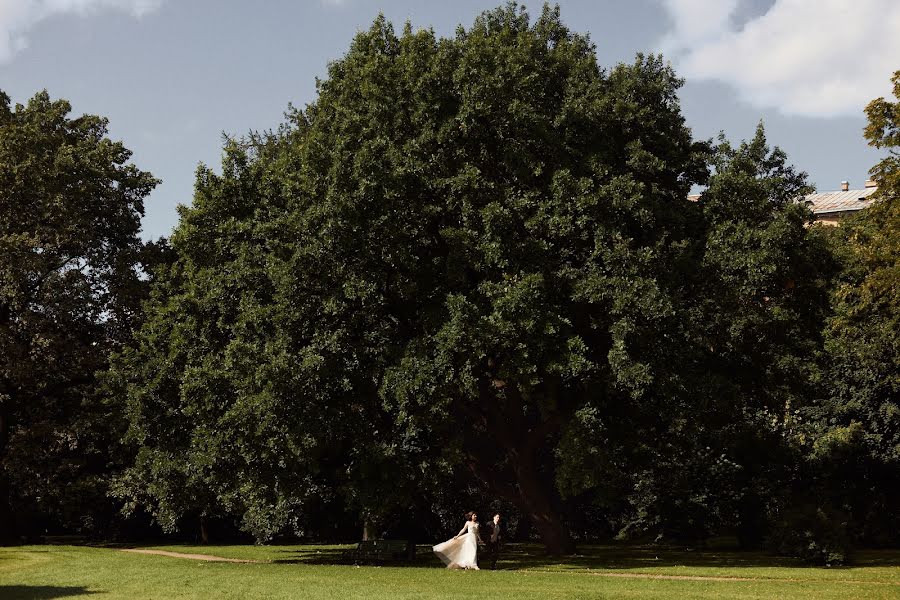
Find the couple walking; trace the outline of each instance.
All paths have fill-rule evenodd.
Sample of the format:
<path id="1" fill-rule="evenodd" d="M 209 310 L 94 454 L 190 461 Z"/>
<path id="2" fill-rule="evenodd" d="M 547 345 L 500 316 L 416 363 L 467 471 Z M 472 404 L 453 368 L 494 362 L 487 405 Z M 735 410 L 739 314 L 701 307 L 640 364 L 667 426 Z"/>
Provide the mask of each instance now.
<path id="1" fill-rule="evenodd" d="M 478 546 L 482 543 L 485 547 L 486 561 L 490 561 L 490 567 L 494 570 L 499 554 L 502 535 L 500 521 L 501 517 L 500 513 L 495 513 L 491 521 L 486 526 L 486 540 L 481 537 L 476 513 L 472 512 L 466 514 L 466 522 L 458 534 L 451 539 L 433 547 L 434 553 L 446 564 L 448 569 L 469 569 L 478 570 Z"/>

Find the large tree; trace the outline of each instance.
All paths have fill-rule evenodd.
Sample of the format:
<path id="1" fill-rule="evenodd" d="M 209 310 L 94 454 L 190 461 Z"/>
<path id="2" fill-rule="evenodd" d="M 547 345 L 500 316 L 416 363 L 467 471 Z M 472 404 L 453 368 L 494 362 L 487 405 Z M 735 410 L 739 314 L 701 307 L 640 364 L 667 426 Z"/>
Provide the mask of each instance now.
<path id="1" fill-rule="evenodd" d="M 873 205 L 862 211 L 842 229 L 846 253 L 845 279 L 835 292 L 835 313 L 828 330 L 830 347 L 835 358 L 833 379 L 844 410 L 870 424 L 879 453 L 886 459 L 900 463 L 900 337 L 900 243 L 900 70 L 893 77 L 895 103 L 879 97 L 865 108 L 869 123 L 864 133 L 871 146 L 887 150 L 887 156 L 870 171 L 878 185 Z"/>
<path id="2" fill-rule="evenodd" d="M 680 82 L 661 58 L 639 56 L 633 64 L 602 70 L 590 41 L 563 26 L 557 9 L 546 8 L 534 23 L 517 5 L 485 13 L 449 40 L 407 27 L 399 37 L 383 18 L 356 37 L 347 55 L 331 64 L 316 101 L 274 136 L 229 145 L 222 177 L 202 169 L 194 208 L 186 209 L 173 243 L 181 257 L 170 278 L 157 288 L 147 324 L 117 369 L 128 389 L 133 439 L 142 446 L 138 463 L 122 482 L 121 492 L 167 519 L 210 510 L 234 511 L 261 538 L 288 524 L 317 497 L 337 494 L 374 520 L 463 467 L 473 483 L 515 503 L 534 524 L 552 553 L 571 550 L 555 480 L 556 463 L 570 459 L 556 447 L 576 413 L 623 414 L 674 385 L 669 361 L 679 347 L 672 330 L 691 270 L 691 215 L 699 212 L 686 193 L 706 176 L 707 145 L 694 143 L 680 113 L 676 94 Z"/>
<path id="3" fill-rule="evenodd" d="M 590 413 L 612 421 L 658 399 L 671 382 L 664 364 L 675 349 L 674 336 L 663 335 L 671 328 L 687 279 L 691 206 L 686 197 L 691 185 L 705 178 L 706 145 L 694 143 L 679 111 L 676 91 L 681 83 L 659 57 L 643 57 L 607 72 L 599 67 L 592 43 L 563 26 L 557 10 L 547 8 L 534 23 L 513 6 L 482 14 L 471 29 L 434 48 L 432 67 L 435 111 L 412 111 L 412 118 L 425 120 L 391 145 L 415 150 L 416 154 L 388 153 L 382 170 L 406 176 L 415 160 L 425 171 L 411 183 L 384 181 L 380 196 L 391 200 L 407 195 L 404 220 L 417 254 L 403 264 L 381 261 L 380 269 L 408 280 L 385 295 L 396 297 L 392 311 L 402 332 L 398 357 L 387 371 L 380 391 L 410 438 L 441 446 L 448 462 L 463 465 L 492 492 L 513 502 L 531 521 L 552 554 L 572 550 L 555 477 L 558 464 L 578 459 L 577 450 L 563 452 L 558 445 L 578 415 Z M 343 103 L 354 103 L 350 88 L 365 71 L 349 70 L 329 82 Z M 402 81 L 409 44 L 404 38 L 395 51 L 385 48 Z M 364 180 L 355 180 L 354 196 L 368 202 Z M 372 206 L 378 212 L 391 210 L 391 202 Z"/>
<path id="4" fill-rule="evenodd" d="M 813 214 L 799 199 L 810 191 L 805 174 L 790 165 L 783 150 L 769 147 L 761 124 L 754 138 L 734 148 L 722 141 L 713 164 L 715 173 L 699 201 L 704 211 L 703 253 L 691 319 L 695 363 L 686 375 L 698 403 L 693 408 L 696 441 L 723 464 L 710 461 L 708 466 L 719 475 L 726 465 L 730 470 L 724 495 L 712 488 L 706 497 L 718 513 L 719 526 L 737 526 L 742 543 L 760 543 L 766 523 L 789 480 L 796 453 L 786 441 L 798 430 L 798 413 L 814 397 L 819 374 L 817 359 L 822 349 L 821 325 L 828 313 L 828 286 L 835 269 L 831 251 L 817 228 L 811 228 Z"/>
<path id="5" fill-rule="evenodd" d="M 854 520 L 868 541 L 895 542 L 899 516 L 895 508 L 898 503 L 897 489 L 900 482 L 900 321 L 900 74 L 899 70 L 893 77 L 895 102 L 880 98 L 872 101 L 866 108 L 868 120 L 865 135 L 870 145 L 887 151 L 886 156 L 870 171 L 878 185 L 873 204 L 846 222 L 835 232 L 844 267 L 833 295 L 833 314 L 825 330 L 828 352 L 828 392 L 823 418 L 828 430 L 819 443 L 824 464 L 832 467 L 839 462 L 845 466 L 833 476 L 831 488 L 841 503 L 852 508 Z"/>
<path id="6" fill-rule="evenodd" d="M 660 539 L 703 539 L 717 531 L 738 529 L 744 542 L 758 542 L 764 532 L 767 499 L 784 483 L 791 456 L 782 439 L 797 425 L 795 411 L 810 398 L 817 373 L 814 358 L 821 349 L 821 323 L 828 309 L 827 286 L 832 269 L 827 247 L 817 231 L 809 229 L 813 214 L 798 200 L 808 189 L 805 174 L 791 167 L 783 150 L 769 148 L 761 124 L 753 139 L 734 147 L 722 137 L 711 159 L 713 174 L 689 215 L 694 228 L 681 274 L 681 294 L 668 327 L 655 331 L 654 345 L 671 338 L 676 345 L 652 365 L 658 378 L 667 377 L 668 384 L 622 415 L 589 405 L 579 411 L 564 440 L 560 480 L 567 495 L 576 496 L 588 492 L 622 534 L 654 534 Z"/>
<path id="7" fill-rule="evenodd" d="M 51 100 L 45 91 L 36 95 L 25 105 L 11 105 L 9 97 L 0 92 L 0 538 L 14 537 L 12 504 L 27 512 L 55 513 L 60 519 L 76 521 L 91 513 L 89 504 L 102 497 L 109 440 L 103 434 L 115 426 L 94 392 L 95 372 L 104 365 L 109 348 L 124 340 L 136 314 L 141 278 L 136 268 L 142 248 L 138 235 L 144 200 L 157 181 L 128 162 L 131 153 L 120 143 L 107 138 L 107 120 L 90 114 L 72 118 L 68 102 Z"/>

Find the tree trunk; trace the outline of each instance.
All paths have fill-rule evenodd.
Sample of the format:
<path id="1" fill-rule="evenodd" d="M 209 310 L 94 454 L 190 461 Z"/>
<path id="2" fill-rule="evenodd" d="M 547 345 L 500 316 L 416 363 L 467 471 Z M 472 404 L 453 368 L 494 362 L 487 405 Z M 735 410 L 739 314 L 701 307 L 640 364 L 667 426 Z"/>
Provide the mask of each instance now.
<path id="1" fill-rule="evenodd" d="M 529 457 L 524 460 L 520 460 L 514 463 L 514 468 L 518 486 L 520 491 L 520 504 L 529 519 L 540 535 L 548 554 L 553 555 L 562 555 L 573 554 L 575 550 L 574 542 L 558 511 L 553 506 L 552 498 L 548 493 L 535 468 L 533 461 Z"/>
<path id="2" fill-rule="evenodd" d="M 5 473 L 0 472 L 0 545 L 11 545 L 19 542 L 16 528 L 9 497 L 10 491 L 8 482 Z"/>
<path id="3" fill-rule="evenodd" d="M 9 437 L 9 407 L 5 404 L 11 400 L 8 396 L 6 398 L 0 397 L 0 545 L 5 545 L 17 542 L 17 534 L 14 517 L 10 501 L 10 487 L 5 465 L 5 458 Z"/>
<path id="4" fill-rule="evenodd" d="M 201 515 L 200 520 L 200 529 L 201 543 L 204 545 L 208 545 L 210 540 L 209 539 L 209 529 L 207 517 Z"/>
<path id="5" fill-rule="evenodd" d="M 533 527 L 531 519 L 526 515 L 522 515 L 522 517 L 519 521 L 518 525 L 516 529 L 515 540 L 518 542 L 527 542 L 530 540 L 532 528 Z"/>
<path id="6" fill-rule="evenodd" d="M 366 518 L 363 523 L 362 536 L 362 541 L 368 541 L 371 537 L 370 531 L 371 527 L 370 521 Z"/>
<path id="7" fill-rule="evenodd" d="M 554 487 L 551 479 L 542 476 L 538 467 L 540 449 L 546 444 L 548 436 L 559 430 L 561 423 L 560 415 L 547 415 L 539 423 L 529 423 L 524 417 L 526 404 L 521 392 L 516 385 L 510 385 L 498 377 L 491 376 L 479 379 L 479 395 L 482 412 L 471 415 L 489 430 L 497 445 L 496 450 L 505 453 L 511 466 L 517 489 L 498 483 L 491 473 L 482 448 L 481 461 L 476 457 L 472 466 L 484 472 L 487 480 L 493 480 L 498 493 L 505 495 L 519 507 L 540 535 L 548 554 L 553 555 L 574 554 L 574 543 L 559 513 L 554 506 Z M 496 366 L 489 360 L 487 366 L 489 373 Z"/>
<path id="8" fill-rule="evenodd" d="M 575 545 L 565 525 L 556 511 L 536 508 L 528 511 L 531 521 L 540 534 L 548 554 L 552 556 L 569 555 L 575 553 Z"/>

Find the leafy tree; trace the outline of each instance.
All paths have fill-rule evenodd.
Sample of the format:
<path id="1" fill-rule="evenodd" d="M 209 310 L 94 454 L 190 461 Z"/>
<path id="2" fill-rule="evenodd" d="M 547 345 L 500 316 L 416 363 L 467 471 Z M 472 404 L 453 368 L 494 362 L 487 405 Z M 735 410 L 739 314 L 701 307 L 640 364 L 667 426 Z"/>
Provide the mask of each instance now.
<path id="1" fill-rule="evenodd" d="M 265 488 L 242 479 L 248 468 L 270 469 L 297 457 L 298 448 L 274 458 L 264 452 L 281 437 L 265 427 L 277 424 L 275 408 L 252 382 L 255 378 L 267 388 L 281 383 L 270 372 L 256 371 L 270 356 L 263 347 L 250 345 L 245 338 L 262 345 L 275 336 L 269 316 L 273 289 L 264 271 L 264 240 L 257 239 L 253 217 L 268 209 L 262 191 L 258 189 L 260 168 L 255 168 L 244 149 L 231 142 L 224 157 L 222 177 L 205 167 L 199 168 L 193 208 L 179 207 L 182 219 L 171 240 L 177 260 L 161 270 L 146 309 L 145 321 L 133 344 L 114 357 L 110 378 L 113 391 L 126 394 L 130 428 L 127 438 L 139 447 L 134 465 L 118 478 L 113 492 L 127 501 L 126 514 L 139 506 L 147 507 L 165 531 L 174 531 L 185 514 L 200 518 L 202 540 L 208 541 L 208 519 L 229 514 L 235 499 L 244 496 L 243 508 L 265 493 Z M 262 442 L 241 470 L 239 451 L 247 437 Z M 249 528 L 265 540 L 270 522 L 286 525 L 271 513 L 262 519 L 264 533 L 248 522 Z M 271 511 L 283 513 L 283 509 L 272 504 Z M 288 486 L 295 489 L 299 482 L 293 481 Z M 262 408 L 269 412 L 256 414 Z"/>
<path id="2" fill-rule="evenodd" d="M 726 490 L 736 490 L 727 503 L 743 543 L 757 544 L 792 488 L 800 452 L 792 443 L 802 427 L 800 414 L 815 396 L 820 375 L 816 358 L 822 354 L 821 326 L 829 311 L 828 288 L 836 268 L 827 239 L 818 228 L 809 228 L 813 216 L 806 206 L 796 200 L 810 191 L 805 174 L 788 165 L 784 151 L 768 148 L 762 124 L 753 139 L 733 149 L 723 141 L 718 150 L 708 190 L 700 197 L 707 223 L 701 288 L 694 320 L 699 352 L 693 387 L 707 398 L 700 424 L 707 442 L 736 466 Z"/>
<path id="3" fill-rule="evenodd" d="M 143 447 L 128 497 L 145 490 L 158 515 L 207 508 L 163 505 L 181 496 L 242 514 L 245 526 L 265 538 L 318 496 L 336 492 L 372 519 L 442 482 L 444 473 L 467 467 L 472 481 L 513 502 L 531 519 L 551 552 L 571 550 L 555 483 L 556 462 L 571 460 L 556 447 L 578 411 L 620 412 L 672 383 L 665 365 L 677 342 L 655 335 L 670 325 L 690 267 L 684 260 L 693 206 L 685 200 L 691 185 L 705 179 L 707 145 L 694 143 L 677 107 L 679 81 L 659 57 L 644 57 L 606 72 L 598 67 L 593 44 L 563 26 L 557 9 L 547 8 L 533 24 L 523 10 L 513 4 L 484 14 L 449 40 L 407 27 L 399 37 L 382 17 L 356 38 L 346 56 L 330 65 L 317 101 L 267 144 L 248 153 L 228 150 L 222 178 L 200 172 L 197 197 L 173 239 L 180 263 L 159 290 L 138 344 L 120 369 L 128 383 L 134 440 Z"/>
<path id="4" fill-rule="evenodd" d="M 401 496 L 405 479 L 390 478 L 379 451 L 379 422 L 390 428 L 373 388 L 371 361 L 384 341 L 369 329 L 371 314 L 357 306 L 343 306 L 332 289 L 326 248 L 308 235 L 296 238 L 294 220 L 310 217 L 290 210 L 296 184 L 290 180 L 302 168 L 298 161 L 306 146 L 306 118 L 297 112 L 290 127 L 226 144 L 221 176 L 204 167 L 199 170 L 193 207 L 181 207 L 181 222 L 171 240 L 179 260 L 160 272 L 135 343 L 115 357 L 110 380 L 126 395 L 130 426 L 128 440 L 137 447 L 136 463 L 116 480 L 115 494 L 126 500 L 126 513 L 146 507 L 167 532 L 181 528 L 186 519 L 199 518 L 203 540 L 209 539 L 208 522 L 217 517 L 233 518 L 261 542 L 289 529 L 298 534 L 317 533 L 316 519 L 326 508 L 339 514 L 349 505 L 368 521 L 395 507 L 388 499 Z"/>
<path id="5" fill-rule="evenodd" d="M 403 508 L 447 500 L 447 485 L 470 482 L 458 497 L 476 498 L 480 487 L 514 505 L 535 525 L 550 552 L 568 552 L 567 506 L 599 505 L 615 529 L 684 538 L 736 526 L 749 538 L 790 509 L 790 490 L 800 478 L 798 439 L 807 434 L 796 413 L 814 394 L 832 264 L 825 238 L 797 199 L 807 190 L 805 175 L 789 166 L 783 151 L 768 148 L 763 131 L 738 147 L 694 142 L 677 107 L 678 80 L 660 58 L 639 56 L 633 64 L 602 70 L 589 39 L 569 31 L 549 6 L 534 23 L 515 3 L 483 15 L 447 40 L 407 26 L 399 36 L 383 17 L 357 36 L 345 57 L 331 64 L 314 104 L 293 113 L 279 131 L 226 142 L 221 176 L 201 167 L 193 207 L 185 209 L 172 243 L 179 260 L 161 272 L 136 342 L 117 356 L 112 379 L 127 397 L 131 440 L 138 448 L 137 461 L 118 481 L 117 493 L 134 509 L 147 506 L 168 531 L 188 517 L 232 516 L 260 540 L 286 529 L 310 533 L 323 506 L 357 514 L 360 521 L 379 526 Z M 691 185 L 709 183 L 699 203 L 686 201 Z"/>
<path id="6" fill-rule="evenodd" d="M 644 57 L 606 73 L 598 67 L 592 43 L 563 26 L 557 9 L 547 8 L 534 23 L 515 4 L 485 13 L 453 39 L 436 41 L 431 33 L 406 31 L 399 39 L 383 20 L 357 39 L 346 57 L 332 67 L 310 119 L 308 176 L 321 218 L 311 230 L 327 232 L 328 256 L 344 289 L 361 290 L 382 315 L 386 355 L 378 391 L 394 416 L 406 447 L 442 449 L 442 463 L 467 467 L 474 479 L 513 503 L 530 518 L 550 552 L 571 550 L 555 482 L 556 463 L 571 457 L 554 451 L 577 411 L 595 409 L 605 414 L 643 398 L 666 378 L 652 372 L 674 348 L 652 334 L 668 326 L 681 287 L 690 185 L 705 176 L 706 146 L 694 143 L 678 110 L 676 91 L 680 82 L 659 57 Z"/>
<path id="7" fill-rule="evenodd" d="M 871 171 L 879 187 L 872 205 L 844 223 L 835 233 L 844 268 L 833 294 L 833 314 L 825 331 L 829 360 L 827 364 L 830 395 L 821 416 L 828 430 L 817 444 L 818 454 L 829 458 L 830 489 L 839 502 L 851 509 L 859 533 L 869 540 L 883 543 L 895 541 L 898 521 L 896 491 L 900 486 L 900 359 L 900 229 L 900 103 L 878 98 L 867 106 L 868 125 L 864 133 L 870 145 L 889 152 Z M 894 95 L 900 100 L 900 71 L 893 75 Z"/>
<path id="8" fill-rule="evenodd" d="M 42 91 L 24 105 L 11 106 L 9 97 L 0 92 L 0 537 L 12 539 L 14 512 L 20 516 L 30 513 L 52 514 L 67 525 L 92 513 L 91 504 L 103 498 L 109 452 L 107 435 L 116 425 L 108 419 L 110 408 L 101 404 L 95 392 L 95 372 L 104 366 L 108 350 L 125 340 L 139 300 L 131 291 L 141 287 L 137 266 L 142 249 L 138 235 L 144 200 L 157 181 L 128 162 L 131 153 L 121 144 L 107 138 L 107 120 L 96 116 L 69 117 L 70 105 L 62 100 L 53 101 Z"/>
<path id="9" fill-rule="evenodd" d="M 869 120 L 865 133 L 870 145 L 888 150 L 888 155 L 871 170 L 879 187 L 873 206 L 863 211 L 844 228 L 849 268 L 847 278 L 835 292 L 835 315 L 829 326 L 829 343 L 835 357 L 835 380 L 837 394 L 846 413 L 866 424 L 877 454 L 889 462 L 900 463 L 900 339 L 897 333 L 900 328 L 900 190 L 900 70 L 893 76 L 895 103 L 881 98 L 872 101 L 865 110 Z"/>
<path id="10" fill-rule="evenodd" d="M 792 480 L 791 465 L 799 456 L 784 439 L 797 427 L 797 411 L 813 393 L 817 372 L 811 358 L 821 350 L 821 324 L 828 309 L 827 286 L 832 269 L 824 239 L 808 226 L 813 215 L 795 200 L 808 190 L 805 175 L 790 166 L 782 150 L 769 148 L 761 125 L 753 139 L 734 147 L 722 138 L 711 160 L 714 171 L 690 218 L 695 227 L 685 256 L 682 287 L 671 325 L 656 335 L 676 341 L 675 348 L 654 366 L 656 373 L 669 375 L 670 385 L 654 393 L 657 400 L 615 422 L 597 410 L 579 412 L 563 452 L 572 458 L 561 472 L 569 494 L 597 491 L 595 501 L 605 508 L 620 535 L 654 534 L 660 539 L 703 539 L 717 531 L 738 529 L 744 542 L 756 542 L 765 529 L 768 499 L 779 497 Z"/>

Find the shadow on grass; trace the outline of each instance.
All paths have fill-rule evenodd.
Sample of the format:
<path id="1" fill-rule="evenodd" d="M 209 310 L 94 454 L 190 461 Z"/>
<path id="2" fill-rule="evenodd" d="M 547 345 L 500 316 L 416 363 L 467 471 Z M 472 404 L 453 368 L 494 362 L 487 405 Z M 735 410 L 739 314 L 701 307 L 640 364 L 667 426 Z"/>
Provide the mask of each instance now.
<path id="1" fill-rule="evenodd" d="M 811 566 L 798 559 L 774 556 L 760 552 L 700 550 L 654 546 L 619 545 L 583 546 L 576 555 L 561 557 L 547 556 L 539 544 L 508 544 L 503 548 L 497 567 L 500 570 L 542 569 L 565 570 L 629 570 L 660 567 L 759 568 L 801 568 Z M 343 565 L 355 564 L 352 548 L 318 548 L 312 547 L 279 550 L 282 556 L 272 561 L 276 564 Z M 900 567 L 900 551 L 866 551 L 857 554 L 853 567 L 880 566 Z M 417 546 L 415 560 L 402 562 L 362 563 L 396 567 L 443 568 L 443 564 L 431 553 L 431 546 Z"/>
<path id="2" fill-rule="evenodd" d="M 46 600 L 69 597 L 84 596 L 99 593 L 80 586 L 54 586 L 0 585 L 0 598 L 7 600 Z"/>
<path id="3" fill-rule="evenodd" d="M 798 559 L 771 556 L 763 553 L 747 552 L 700 550 L 659 546 L 611 545 L 581 547 L 577 554 L 564 557 L 550 557 L 542 553 L 538 545 L 509 545 L 501 559 L 519 569 L 552 567 L 563 569 L 634 569 L 654 567 L 671 567 L 675 566 L 728 568 L 747 567 L 801 567 L 806 565 Z"/>
<path id="4" fill-rule="evenodd" d="M 350 565 L 355 564 L 352 549 L 336 549 L 332 548 L 324 549 L 317 549 L 311 548 L 300 550 L 293 549 L 289 550 L 280 550 L 279 553 L 284 554 L 284 558 L 277 558 L 272 561 L 275 564 L 296 564 L 319 565 Z M 391 562 L 389 566 L 416 566 L 411 563 L 403 563 Z"/>

